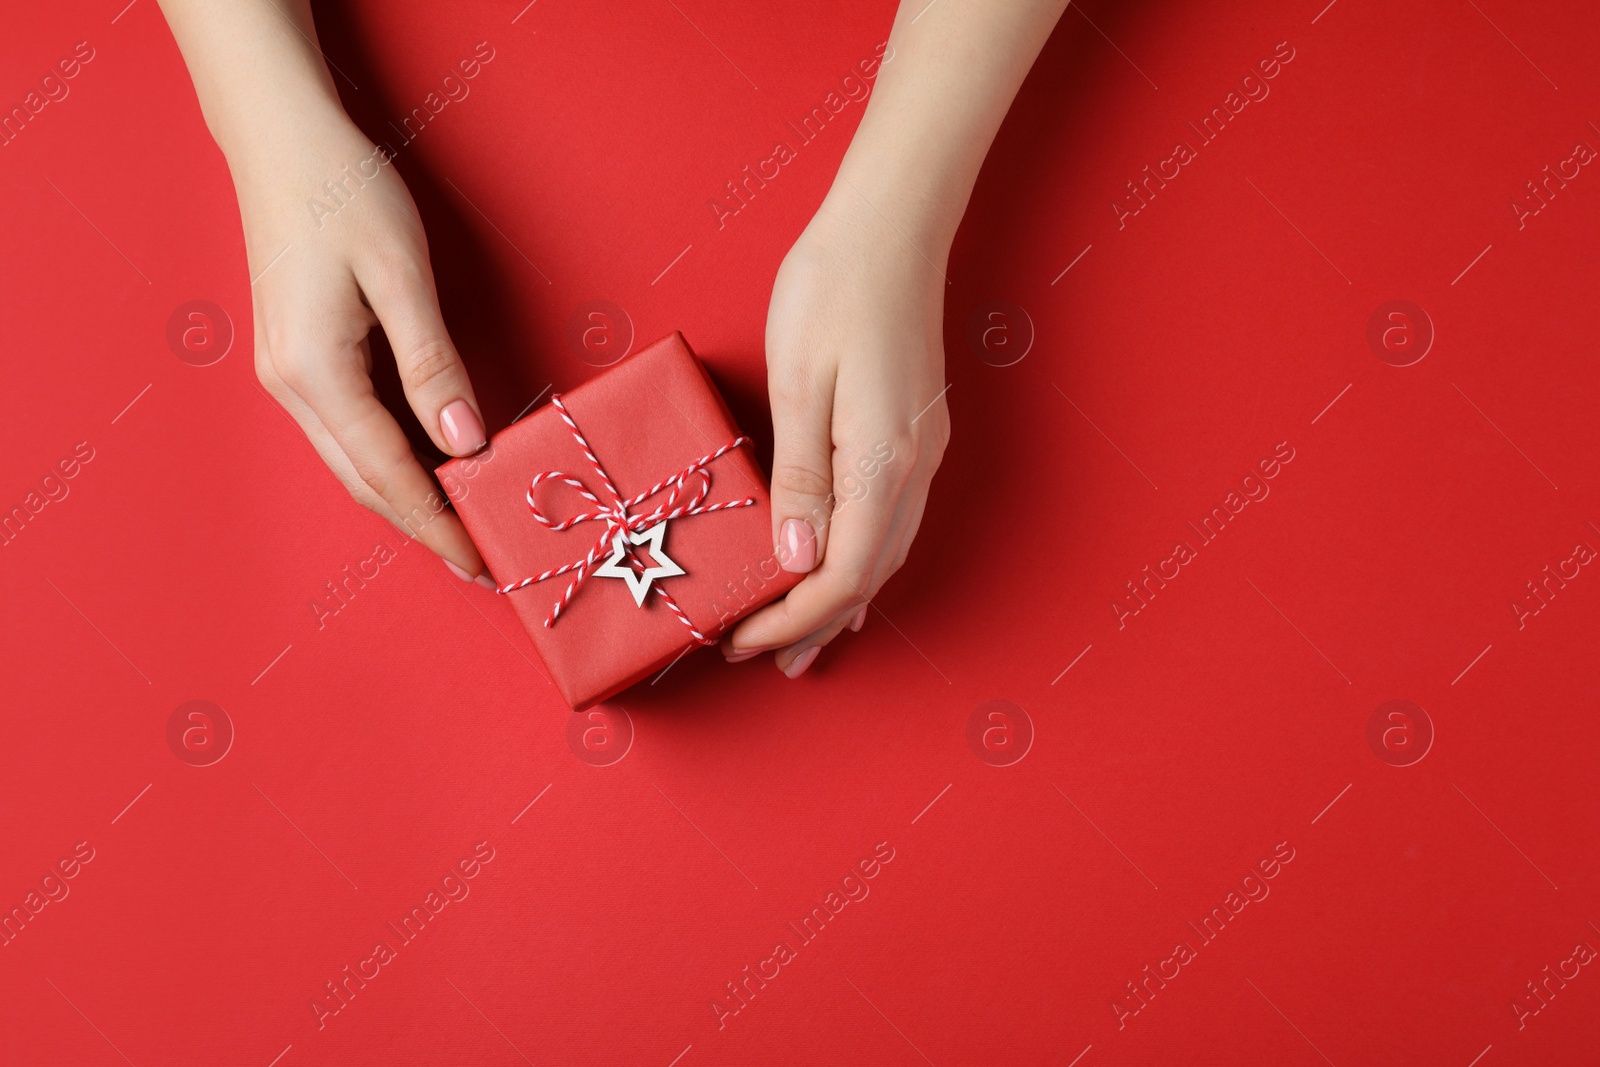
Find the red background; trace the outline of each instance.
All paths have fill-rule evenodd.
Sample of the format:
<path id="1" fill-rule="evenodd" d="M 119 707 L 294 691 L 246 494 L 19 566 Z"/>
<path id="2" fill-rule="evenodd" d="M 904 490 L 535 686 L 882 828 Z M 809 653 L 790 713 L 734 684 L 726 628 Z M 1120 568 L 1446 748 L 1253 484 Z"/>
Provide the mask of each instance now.
<path id="1" fill-rule="evenodd" d="M 1511 199 L 1596 131 L 1595 13 L 1575 2 L 1089 4 L 1065 15 L 995 144 L 949 267 L 947 367 L 955 435 L 912 557 L 869 614 L 800 680 L 700 653 L 614 702 L 592 739 L 634 733 L 620 761 L 596 767 L 510 612 L 353 504 L 252 376 L 249 280 L 229 180 L 154 2 L 74 1 L 11 10 L 0 38 L 0 101 L 9 109 L 82 39 L 97 55 L 1 154 L 4 509 L 21 504 L 78 441 L 95 457 L 3 550 L 3 909 L 16 907 L 81 840 L 95 858 L 0 951 L 0 1059 L 9 1064 L 1027 1063 L 1537 1064 L 1596 1060 L 1600 975 L 1586 966 L 1519 1029 L 1513 1001 L 1582 942 L 1597 946 L 1595 639 L 1600 579 L 1585 568 L 1521 628 L 1508 602 L 1581 542 L 1599 546 L 1594 285 L 1600 178 L 1587 167 L 1519 230 Z M 496 431 L 538 394 L 596 374 L 566 338 L 574 310 L 600 298 L 624 308 L 641 343 L 682 328 L 768 454 L 761 342 L 770 278 L 828 184 L 861 107 L 852 105 L 722 229 L 706 203 L 886 37 L 892 3 L 384 4 L 319 5 L 319 24 L 351 113 L 377 138 L 484 40 L 497 55 L 397 160 L 428 224 L 445 310 Z M 1122 230 L 1110 202 L 1284 40 L 1296 58 Z M 723 1028 L 709 1005 L 881 841 L 894 861 Z M 494 861 L 321 1030 L 311 1003 L 482 841 Z M 1296 458 L 1122 629 L 1112 602 L 1283 441 Z M 1295 859 L 1124 1026 L 1110 1005 L 1283 841 Z M 224 360 L 196 368 L 168 348 L 167 318 L 196 298 L 224 307 L 238 336 Z M 1422 361 L 1395 368 L 1367 345 L 1368 318 L 1396 298 L 1421 305 L 1438 335 Z M 173 709 L 195 698 L 219 704 L 237 734 L 220 763 L 190 766 L 166 740 Z M 1396 698 L 1421 706 L 1437 736 L 1420 763 L 1393 767 L 1367 739 L 1374 710 Z M 968 323 L 992 300 L 1023 308 L 1035 337 L 1022 361 L 998 368 L 968 345 Z M 973 712 L 993 699 L 1015 703 L 998 740 L 1033 735 L 1022 761 L 994 767 L 967 738 Z M 311 600 L 383 541 L 399 555 L 319 630 Z"/>

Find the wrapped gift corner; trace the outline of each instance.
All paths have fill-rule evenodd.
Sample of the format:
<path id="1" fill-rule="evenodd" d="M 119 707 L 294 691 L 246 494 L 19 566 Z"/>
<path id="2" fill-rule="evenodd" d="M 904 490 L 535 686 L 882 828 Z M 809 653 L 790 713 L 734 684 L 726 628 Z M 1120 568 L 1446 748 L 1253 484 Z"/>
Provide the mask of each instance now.
<path id="1" fill-rule="evenodd" d="M 782 570 L 773 552 L 766 480 L 721 397 L 679 333 L 657 342 L 500 432 L 476 457 L 451 460 L 437 469 L 441 483 L 570 707 L 580 711 L 663 669 L 697 645 L 712 643 L 742 617 L 788 592 L 802 577 Z"/>

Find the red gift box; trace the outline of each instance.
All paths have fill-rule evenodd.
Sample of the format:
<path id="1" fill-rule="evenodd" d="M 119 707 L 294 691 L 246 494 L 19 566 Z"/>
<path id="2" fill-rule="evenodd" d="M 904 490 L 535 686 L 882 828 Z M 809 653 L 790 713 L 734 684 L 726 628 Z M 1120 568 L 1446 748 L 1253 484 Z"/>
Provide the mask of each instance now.
<path id="1" fill-rule="evenodd" d="M 712 643 L 738 619 L 784 594 L 803 577 L 782 570 L 774 554 L 766 481 L 725 404 L 680 333 L 653 344 L 494 436 L 486 449 L 473 457 L 450 460 L 437 469 L 442 485 L 494 576 L 524 624 L 558 688 L 573 710 L 582 710 L 659 671 L 699 644 Z"/>

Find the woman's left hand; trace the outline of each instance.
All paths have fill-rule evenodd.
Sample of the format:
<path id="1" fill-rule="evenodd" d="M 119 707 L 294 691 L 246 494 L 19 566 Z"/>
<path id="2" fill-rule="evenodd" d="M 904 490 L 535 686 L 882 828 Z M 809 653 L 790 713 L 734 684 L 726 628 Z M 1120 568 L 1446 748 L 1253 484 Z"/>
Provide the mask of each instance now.
<path id="1" fill-rule="evenodd" d="M 724 655 L 734 663 L 775 648 L 777 666 L 793 679 L 811 665 L 820 650 L 847 626 L 859 631 L 870 600 L 903 563 L 918 530 L 931 483 L 951 432 L 943 374 L 943 302 L 947 246 L 891 223 L 847 181 L 838 186 L 784 259 L 774 285 L 766 329 L 768 380 L 775 430 L 772 489 L 773 539 L 782 567 L 808 576 L 784 597 L 748 617 L 723 642 Z"/>

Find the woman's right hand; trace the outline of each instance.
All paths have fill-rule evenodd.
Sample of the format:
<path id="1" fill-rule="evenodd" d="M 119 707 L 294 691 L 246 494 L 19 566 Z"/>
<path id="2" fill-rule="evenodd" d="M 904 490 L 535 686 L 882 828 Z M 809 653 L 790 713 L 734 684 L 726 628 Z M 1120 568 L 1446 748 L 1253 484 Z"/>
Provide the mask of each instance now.
<path id="1" fill-rule="evenodd" d="M 256 370 L 263 387 L 286 409 L 351 496 L 439 554 L 458 577 L 494 586 L 469 536 L 414 453 L 401 426 L 377 398 L 371 378 L 370 330 L 381 324 L 391 345 L 410 407 L 436 446 L 452 456 L 470 455 L 486 444 L 482 418 L 464 367 L 442 321 L 421 220 L 406 187 L 390 162 L 330 99 L 309 102 L 293 124 L 295 136 L 245 159 L 230 158 L 242 214 L 252 286 Z"/>
<path id="2" fill-rule="evenodd" d="M 309 0 L 159 0 L 190 71 L 207 124 L 227 159 L 240 204 L 252 290 L 256 371 L 264 387 L 298 423 L 322 458 L 356 501 L 389 520 L 443 558 L 457 576 L 493 587 L 483 562 L 463 527 L 416 456 L 396 419 L 377 398 L 371 378 L 370 330 L 380 324 L 388 337 L 410 407 L 436 446 L 452 456 L 470 455 L 485 444 L 484 424 L 467 375 L 442 321 L 420 216 L 395 168 L 346 115 L 318 44 Z"/>

